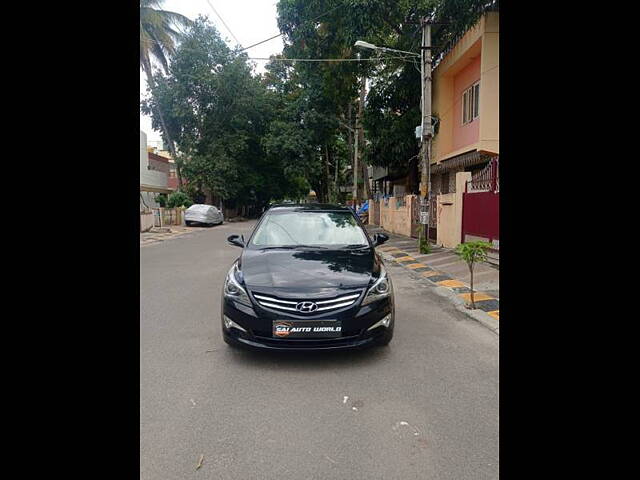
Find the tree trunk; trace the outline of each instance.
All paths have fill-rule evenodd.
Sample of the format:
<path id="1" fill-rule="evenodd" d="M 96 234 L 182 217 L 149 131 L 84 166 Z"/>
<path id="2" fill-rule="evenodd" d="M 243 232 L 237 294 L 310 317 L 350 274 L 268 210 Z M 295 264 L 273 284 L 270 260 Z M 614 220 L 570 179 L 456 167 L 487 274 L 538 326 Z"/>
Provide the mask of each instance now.
<path id="1" fill-rule="evenodd" d="M 167 128 L 164 119 L 162 112 L 159 106 L 156 106 L 156 111 L 158 115 L 163 133 L 167 141 L 169 148 L 171 154 L 173 158 L 176 165 L 176 172 L 178 184 L 177 191 L 180 191 L 182 186 L 181 167 L 181 163 L 178 159 L 173 141 Z M 155 81 L 151 72 L 151 67 L 149 66 L 146 68 L 144 68 L 147 78 L 147 82 L 152 90 L 155 85 Z"/>
<path id="2" fill-rule="evenodd" d="M 475 309 L 474 295 L 473 274 L 473 264 L 469 264 L 470 274 L 470 287 L 471 293 L 470 292 L 471 305 L 471 309 Z"/>

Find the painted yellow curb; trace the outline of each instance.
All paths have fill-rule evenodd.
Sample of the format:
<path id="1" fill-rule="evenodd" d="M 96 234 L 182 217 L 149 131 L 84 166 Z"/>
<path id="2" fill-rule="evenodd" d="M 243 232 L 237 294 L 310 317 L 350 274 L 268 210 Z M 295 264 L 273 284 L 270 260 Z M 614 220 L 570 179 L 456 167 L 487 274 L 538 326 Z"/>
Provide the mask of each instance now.
<path id="1" fill-rule="evenodd" d="M 405 266 L 408 268 L 413 269 L 424 267 L 426 267 L 426 265 L 419 263 L 415 263 L 411 264 Z"/>
<path id="2" fill-rule="evenodd" d="M 495 300 L 495 298 L 483 293 L 479 292 L 475 292 L 474 295 L 474 300 L 476 301 L 491 300 Z M 465 293 L 457 295 L 469 302 L 471 301 L 470 295 L 472 295 L 469 293 Z"/>
<path id="3" fill-rule="evenodd" d="M 393 259 L 397 262 L 400 262 L 408 260 L 416 260 L 413 257 L 409 256 L 404 256 L 406 257 L 400 257 Z"/>
<path id="4" fill-rule="evenodd" d="M 428 277 L 438 275 L 440 275 L 440 272 L 432 271 L 426 271 L 421 273 L 421 275 L 424 277 Z"/>
<path id="5" fill-rule="evenodd" d="M 499 310 L 495 310 L 497 311 L 493 311 L 487 312 L 488 314 L 497 320 L 499 320 Z"/>
<path id="6" fill-rule="evenodd" d="M 456 280 L 444 280 L 436 283 L 442 286 L 454 288 L 457 287 L 466 287 L 466 286 L 463 282 Z"/>

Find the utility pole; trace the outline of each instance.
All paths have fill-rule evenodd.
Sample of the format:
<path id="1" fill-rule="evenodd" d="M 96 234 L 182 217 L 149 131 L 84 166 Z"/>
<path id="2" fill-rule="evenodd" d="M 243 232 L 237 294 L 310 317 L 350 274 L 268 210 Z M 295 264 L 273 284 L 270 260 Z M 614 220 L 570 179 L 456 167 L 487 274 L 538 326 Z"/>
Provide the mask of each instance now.
<path id="1" fill-rule="evenodd" d="M 358 155 L 358 141 L 359 137 L 358 132 L 358 118 L 356 114 L 356 128 L 354 144 L 354 154 L 353 177 L 353 195 L 354 209 L 357 202 L 357 189 Z"/>
<path id="2" fill-rule="evenodd" d="M 368 192 L 367 183 L 368 179 L 366 166 L 362 160 L 362 153 L 365 147 L 364 140 L 364 132 L 362 122 L 364 111 L 364 106 L 366 90 L 366 76 L 362 81 L 360 92 L 358 107 L 357 124 L 357 128 L 356 133 L 360 140 L 358 144 L 360 145 L 358 162 L 362 169 L 363 183 L 363 194 Z"/>
<path id="3" fill-rule="evenodd" d="M 429 198 L 431 187 L 430 166 L 432 131 L 432 124 L 431 85 L 432 81 L 431 74 L 431 26 L 424 17 L 421 21 L 422 28 L 421 67 L 422 101 L 421 109 L 422 113 L 422 140 L 421 144 L 423 161 L 422 161 L 421 184 L 421 194 L 422 196 L 420 208 L 421 223 L 425 220 L 424 229 L 427 245 L 429 241 L 429 213 L 430 211 Z M 421 244 L 421 237 L 419 241 Z"/>

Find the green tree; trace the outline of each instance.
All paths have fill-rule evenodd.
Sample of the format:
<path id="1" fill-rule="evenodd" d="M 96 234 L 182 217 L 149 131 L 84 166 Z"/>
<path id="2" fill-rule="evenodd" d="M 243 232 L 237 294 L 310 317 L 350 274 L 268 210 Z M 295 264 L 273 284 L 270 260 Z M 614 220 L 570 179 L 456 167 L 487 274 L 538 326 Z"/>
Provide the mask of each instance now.
<path id="1" fill-rule="evenodd" d="M 470 292 L 471 308 L 475 309 L 474 292 L 474 268 L 475 264 L 486 260 L 487 256 L 487 250 L 492 249 L 492 244 L 480 241 L 473 242 L 460 243 L 455 249 L 455 253 L 463 259 L 467 263 L 470 273 L 470 287 L 471 293 Z"/>
<path id="2" fill-rule="evenodd" d="M 148 87 L 151 91 L 155 86 L 155 80 L 152 67 L 152 58 L 161 64 L 166 73 L 168 69 L 168 58 L 175 53 L 176 40 L 180 37 L 180 33 L 176 30 L 176 26 L 190 26 L 192 21 L 180 14 L 160 9 L 163 0 L 140 0 L 140 66 L 146 74 Z M 178 190 L 181 186 L 181 167 L 170 132 L 167 127 L 164 120 L 162 110 L 156 105 L 159 124 L 166 142 L 175 161 L 178 180 Z"/>
<path id="3" fill-rule="evenodd" d="M 360 54 L 363 62 L 321 63 L 294 63 L 291 75 L 302 88 L 309 92 L 306 108 L 322 116 L 327 121 L 316 125 L 315 136 L 312 140 L 319 151 L 325 144 L 332 153 L 340 135 L 337 131 L 340 126 L 330 120 L 338 116 L 343 122 L 348 116 L 348 111 L 358 94 L 358 83 L 364 78 L 369 79 L 371 88 L 367 97 L 364 119 L 367 143 L 363 165 L 368 164 L 409 170 L 417 180 L 419 143 L 415 138 L 415 127 L 421 123 L 420 104 L 421 93 L 419 60 L 408 58 L 391 58 L 399 55 L 383 54 L 370 50 L 358 50 L 353 46 L 356 40 L 363 40 L 380 46 L 420 53 L 420 19 L 426 17 L 443 24 L 433 28 L 432 44 L 442 47 L 434 51 L 436 60 L 456 38 L 474 24 L 490 3 L 486 0 L 325 0 L 280 0 L 278 4 L 278 23 L 285 41 L 284 56 L 294 58 L 352 58 Z M 417 190 L 417 183 L 408 187 Z"/>
<path id="4" fill-rule="evenodd" d="M 264 205 L 273 197 L 277 198 L 300 189 L 299 173 L 286 171 L 280 158 L 268 154 L 264 142 L 267 131 L 276 114 L 276 95 L 268 89 L 260 76 L 253 75 L 247 56 L 229 48 L 216 30 L 205 17 L 199 17 L 186 32 L 171 61 L 168 75 L 157 80 L 152 96 L 142 103 L 142 110 L 151 114 L 153 123 L 161 121 L 156 111 L 163 110 L 165 122 L 185 158 L 183 168 L 184 176 L 193 191 L 209 190 L 215 197 L 214 202 L 222 200 L 241 205 Z"/>

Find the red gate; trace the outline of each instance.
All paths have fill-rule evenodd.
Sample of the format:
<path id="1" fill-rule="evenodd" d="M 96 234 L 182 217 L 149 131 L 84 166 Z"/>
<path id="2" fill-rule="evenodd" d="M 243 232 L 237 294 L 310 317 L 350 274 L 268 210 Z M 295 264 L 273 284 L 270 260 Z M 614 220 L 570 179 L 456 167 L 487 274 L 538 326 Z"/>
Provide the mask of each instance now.
<path id="1" fill-rule="evenodd" d="M 490 242 L 499 241 L 499 158 L 495 156 L 483 170 L 473 175 L 471 180 L 466 183 L 463 199 L 462 226 L 462 242 L 466 241 L 468 236 L 480 237 L 486 239 Z"/>

